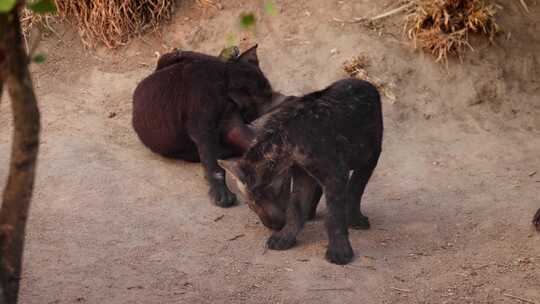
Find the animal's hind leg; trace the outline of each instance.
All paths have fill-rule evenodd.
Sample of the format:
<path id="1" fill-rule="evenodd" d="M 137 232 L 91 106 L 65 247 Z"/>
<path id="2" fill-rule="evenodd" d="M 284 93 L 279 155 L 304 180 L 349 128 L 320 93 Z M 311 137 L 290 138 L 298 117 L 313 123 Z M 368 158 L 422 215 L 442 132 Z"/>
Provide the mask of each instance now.
<path id="1" fill-rule="evenodd" d="M 377 164 L 380 153 L 377 153 L 365 166 L 355 169 L 349 180 L 347 187 L 347 203 L 348 223 L 351 228 L 356 229 L 370 229 L 370 224 L 368 218 L 361 211 L 361 200 L 367 184 Z"/>
<path id="2" fill-rule="evenodd" d="M 348 236 L 347 215 L 346 209 L 347 207 L 347 196 L 346 192 L 347 188 L 348 172 L 343 165 L 335 161 L 323 161 L 316 164 L 308 169 L 309 173 L 316 178 L 323 187 L 324 193 L 326 197 L 328 212 L 325 223 L 329 240 L 328 248 L 326 254 L 326 259 L 333 263 L 342 265 L 350 262 L 354 255 Z"/>

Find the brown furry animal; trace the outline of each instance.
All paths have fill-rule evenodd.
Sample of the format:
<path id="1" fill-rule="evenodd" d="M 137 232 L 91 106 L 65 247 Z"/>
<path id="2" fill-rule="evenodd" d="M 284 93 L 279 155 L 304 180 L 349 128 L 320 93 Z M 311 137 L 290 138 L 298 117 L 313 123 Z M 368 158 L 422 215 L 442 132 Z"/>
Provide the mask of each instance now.
<path id="1" fill-rule="evenodd" d="M 166 156 L 191 161 L 201 161 L 205 169 L 205 174 L 210 186 L 210 196 L 217 205 L 223 207 L 231 206 L 236 199 L 226 186 L 224 179 L 224 171 L 217 164 L 217 159 L 231 156 L 240 153 L 223 140 L 231 127 L 254 120 L 271 100 L 272 90 L 269 82 L 260 69 L 255 46 L 232 60 L 224 61 L 217 57 L 194 52 L 178 51 L 164 55 L 159 61 L 155 71 L 139 83 L 133 95 L 133 127 L 141 141 L 154 152 Z"/>

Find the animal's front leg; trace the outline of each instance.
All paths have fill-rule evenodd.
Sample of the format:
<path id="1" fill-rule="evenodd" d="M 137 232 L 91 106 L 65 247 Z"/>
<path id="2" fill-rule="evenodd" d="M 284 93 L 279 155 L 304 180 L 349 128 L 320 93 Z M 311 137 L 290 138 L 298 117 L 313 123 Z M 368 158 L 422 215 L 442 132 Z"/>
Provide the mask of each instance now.
<path id="1" fill-rule="evenodd" d="M 222 168 L 218 166 L 217 161 L 218 157 L 220 154 L 219 133 L 208 131 L 206 132 L 192 135 L 192 137 L 197 146 L 200 158 L 205 171 L 205 176 L 210 186 L 209 194 L 214 203 L 221 207 L 229 207 L 233 205 L 236 200 L 236 196 L 227 188 L 225 181 L 225 172 Z"/>
<path id="2" fill-rule="evenodd" d="M 291 205 L 287 206 L 286 217 L 286 223 L 284 227 L 279 231 L 274 232 L 267 241 L 267 245 L 269 249 L 276 250 L 284 250 L 288 249 L 292 247 L 296 244 L 296 237 L 302 228 L 305 221 L 305 217 L 302 211 L 299 203 L 293 198 Z"/>
<path id="3" fill-rule="evenodd" d="M 303 227 L 307 219 L 310 212 L 313 208 L 313 197 L 316 193 L 318 186 L 317 182 L 302 169 L 295 166 L 291 169 L 293 177 L 293 190 L 290 196 L 290 202 L 286 202 L 286 224 L 281 230 L 273 233 L 273 234 L 268 240 L 267 244 L 268 248 L 276 250 L 284 250 L 293 247 L 296 243 L 296 237 Z"/>

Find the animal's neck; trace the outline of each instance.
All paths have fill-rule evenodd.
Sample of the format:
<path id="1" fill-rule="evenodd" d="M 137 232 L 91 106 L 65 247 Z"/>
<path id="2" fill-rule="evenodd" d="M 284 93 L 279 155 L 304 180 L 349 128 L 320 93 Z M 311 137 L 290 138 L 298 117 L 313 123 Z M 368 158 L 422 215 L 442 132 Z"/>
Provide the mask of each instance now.
<path id="1" fill-rule="evenodd" d="M 285 102 L 290 98 L 294 96 L 289 96 L 282 94 L 278 92 L 273 92 L 272 95 L 271 102 L 268 103 L 261 106 L 259 110 L 259 115 L 262 116 L 266 115 L 267 113 L 271 112 Z"/>
<path id="2" fill-rule="evenodd" d="M 272 100 L 270 104 L 272 106 L 269 108 L 274 108 L 280 105 L 284 102 L 289 98 L 293 96 L 288 96 L 280 93 L 278 92 L 273 92 L 272 96 Z"/>

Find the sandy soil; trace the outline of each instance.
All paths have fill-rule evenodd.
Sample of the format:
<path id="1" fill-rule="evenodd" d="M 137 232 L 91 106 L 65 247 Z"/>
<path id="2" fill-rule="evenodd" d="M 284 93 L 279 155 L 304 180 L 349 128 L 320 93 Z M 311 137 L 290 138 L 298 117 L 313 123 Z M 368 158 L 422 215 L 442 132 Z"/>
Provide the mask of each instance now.
<path id="1" fill-rule="evenodd" d="M 235 23 L 240 12 L 259 7 L 259 1 L 222 1 L 223 10 L 200 6 L 193 1 L 183 1 L 175 16 L 160 34 L 144 35 L 119 50 L 84 50 L 75 33 L 57 26 L 60 38 L 53 34 L 41 45 L 49 56 L 46 64 L 32 67 L 43 116 L 43 132 L 36 188 L 29 223 L 20 303 L 425 303 L 520 303 L 516 296 L 540 304 L 540 235 L 534 232 L 529 222 L 540 204 L 540 5 L 531 5 L 531 14 L 525 14 L 517 1 L 502 1 L 501 26 L 506 30 L 492 47 L 480 40 L 462 64 L 451 62 L 447 71 L 428 56 L 413 51 L 401 38 L 401 16 L 391 17 L 371 27 L 333 22 L 331 18 L 349 19 L 377 14 L 397 6 L 397 1 L 312 0 L 278 1 L 279 15 L 262 20 L 256 35 L 239 31 Z M 154 68 L 156 51 L 162 53 L 172 46 L 217 54 L 232 33 L 246 46 L 257 41 L 263 69 L 277 90 L 290 94 L 299 94 L 321 88 L 342 77 L 341 62 L 361 53 L 370 57 L 369 73 L 384 80 L 398 100 L 384 99 L 385 137 L 382 158 L 365 196 L 363 208 L 373 224 L 371 230 L 349 232 L 356 258 L 349 266 L 335 266 L 323 260 L 327 241 L 323 226 L 324 205 L 319 208 L 318 218 L 304 229 L 295 248 L 283 253 L 263 250 L 268 232 L 244 204 L 224 210 L 210 204 L 200 165 L 162 159 L 141 146 L 130 126 L 132 92 L 138 82 Z M 0 183 L 5 183 L 11 128 L 9 105 L 6 99 L 0 106 Z"/>

